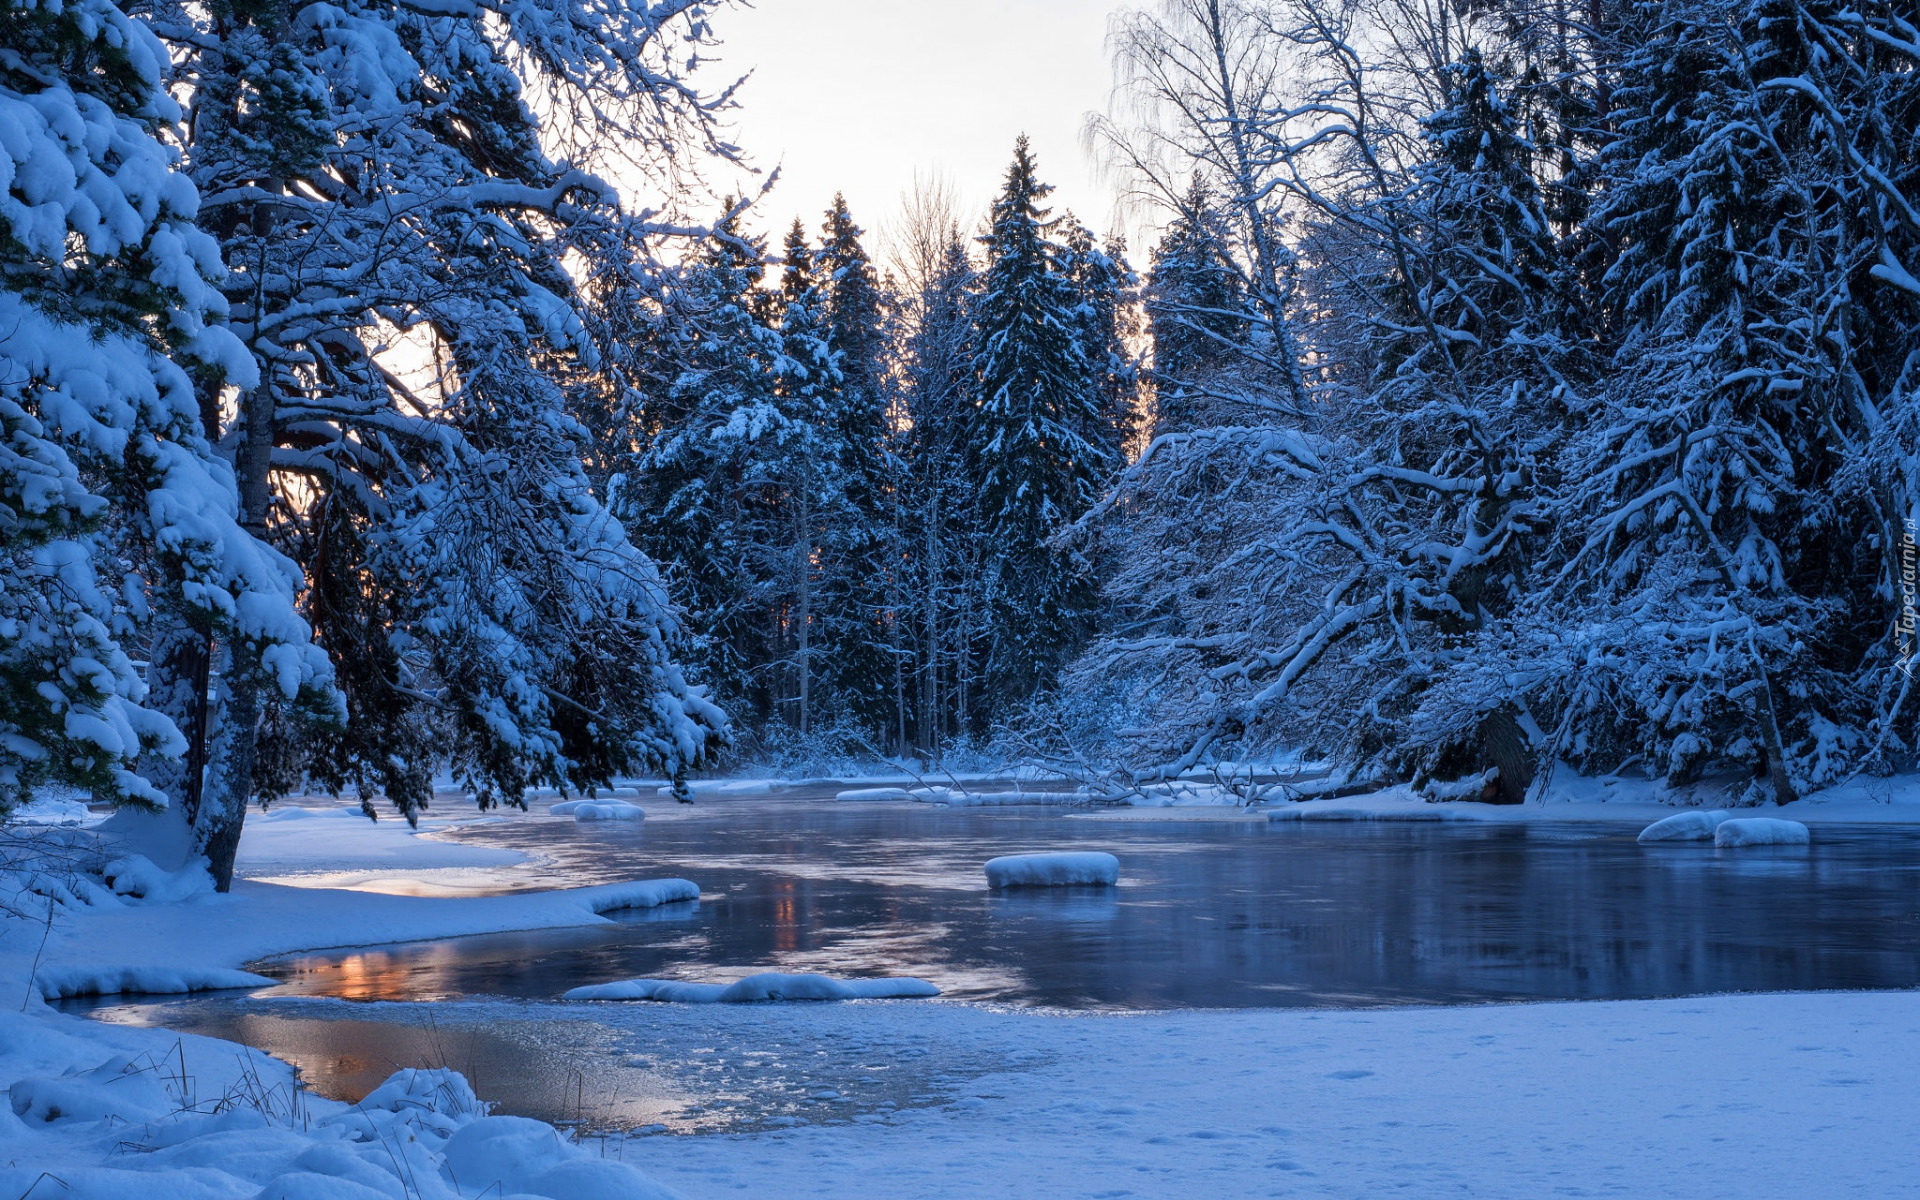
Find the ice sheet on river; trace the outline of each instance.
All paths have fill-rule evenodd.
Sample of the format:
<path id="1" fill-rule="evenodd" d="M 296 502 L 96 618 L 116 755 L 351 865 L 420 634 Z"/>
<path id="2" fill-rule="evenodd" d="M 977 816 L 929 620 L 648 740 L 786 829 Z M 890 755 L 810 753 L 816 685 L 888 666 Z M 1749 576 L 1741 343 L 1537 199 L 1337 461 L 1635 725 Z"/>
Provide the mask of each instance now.
<path id="1" fill-rule="evenodd" d="M 822 975 L 767 972 L 751 975 L 728 984 L 702 983 L 653 979 L 636 979 L 573 988 L 564 993 L 564 1000 L 646 1000 L 696 1004 L 783 1001 L 829 1001 L 892 998 L 926 998 L 941 994 L 935 985 L 913 977 L 838 980 Z"/>

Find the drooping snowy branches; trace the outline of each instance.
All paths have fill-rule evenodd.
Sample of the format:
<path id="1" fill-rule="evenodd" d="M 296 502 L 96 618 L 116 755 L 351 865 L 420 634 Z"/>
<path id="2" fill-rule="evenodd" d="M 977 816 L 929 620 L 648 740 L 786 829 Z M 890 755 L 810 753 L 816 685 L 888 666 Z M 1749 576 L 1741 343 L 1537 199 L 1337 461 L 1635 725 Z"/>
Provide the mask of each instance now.
<path id="1" fill-rule="evenodd" d="M 517 803 L 533 784 L 590 787 L 621 771 L 682 772 L 708 755 L 723 718 L 674 663 L 683 632 L 654 566 L 631 546 L 586 475 L 590 433 L 573 413 L 575 397 L 591 392 L 601 357 L 568 258 L 616 256 L 648 236 L 647 218 L 626 214 L 612 185 L 585 168 L 593 147 L 619 140 L 659 213 L 683 206 L 682 183 L 702 153 L 729 155 L 713 124 L 729 100 L 689 78 L 707 31 L 705 10 L 693 5 L 631 6 L 554 0 L 530 4 L 298 4 L 270 11 L 213 6 L 164 22 L 195 100 L 188 166 L 207 197 L 202 223 L 220 239 L 235 330 L 263 366 L 222 433 L 238 461 L 247 518 L 303 561 L 320 641 L 337 664 L 349 704 L 346 735 L 306 744 L 244 689 L 230 692 L 219 744 L 228 763 L 210 800 L 230 814 L 304 770 L 324 784 L 384 794 L 408 815 L 425 804 L 442 754 L 480 801 Z M 250 749 L 270 727 L 269 756 Z"/>
<path id="2" fill-rule="evenodd" d="M 163 805 L 168 798 L 131 769 L 142 752 L 180 753 L 184 740 L 166 716 L 145 706 L 146 688 L 133 663 L 157 620 L 174 620 L 249 648 L 250 674 L 284 703 L 319 703 L 330 673 L 294 606 L 298 570 L 240 527 L 232 472 L 203 437 L 202 413 L 223 384 L 250 385 L 258 375 L 240 343 L 224 328 L 218 247 L 193 225 L 199 198 L 161 137 L 180 113 L 163 88 L 167 52 L 147 29 L 107 2 L 43 5 L 12 0 L 0 17 L 0 317 L 0 765 L 0 813 L 49 780 L 93 789 L 101 798 Z"/>
<path id="3" fill-rule="evenodd" d="M 1151 775 L 1280 740 L 1319 743 L 1362 771 L 1459 777 L 1497 766 L 1500 791 L 1518 800 L 1537 765 L 1634 763 L 1677 782 L 1711 771 L 1758 776 L 1747 799 L 1780 799 L 1911 752 L 1915 727 L 1900 643 L 1903 525 L 1913 514 L 1911 403 L 1916 354 L 1913 91 L 1913 26 L 1890 6 L 1845 7 L 1781 0 L 1709 0 L 1597 6 L 1578 23 L 1516 5 L 1462 13 L 1285 0 L 1275 3 L 1169 4 L 1120 25 L 1115 52 L 1128 105 L 1094 130 L 1171 217 L 1149 283 L 1160 437 L 1080 531 L 1114 572 L 1106 589 L 1118 619 L 1073 678 L 1112 707 L 1078 730 Z M 1292 273 L 1276 276 L 1259 228 L 1283 230 Z M 1278 277 L 1295 281 L 1279 305 L 1263 307 L 1261 289 Z"/>

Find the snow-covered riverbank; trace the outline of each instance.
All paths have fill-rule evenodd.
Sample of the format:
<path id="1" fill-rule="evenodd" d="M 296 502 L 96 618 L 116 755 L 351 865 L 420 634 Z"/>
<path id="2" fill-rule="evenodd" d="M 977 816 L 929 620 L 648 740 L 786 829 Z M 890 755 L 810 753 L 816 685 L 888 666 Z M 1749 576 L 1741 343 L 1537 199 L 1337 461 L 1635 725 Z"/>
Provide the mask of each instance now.
<path id="1" fill-rule="evenodd" d="M 1643 1001 L 1330 1012 L 1276 1010 L 1089 1017 L 931 1006 L 818 1012 L 810 1022 L 820 1038 L 874 1037 L 874 1023 L 973 1031 L 1021 1066 L 971 1081 L 970 1094 L 943 1108 L 870 1115 L 851 1124 L 740 1136 L 658 1138 L 630 1148 L 654 1175 L 694 1197 L 916 1197 L 1188 1198 L 1446 1196 L 1532 1200 L 1555 1195 L 1761 1200 L 1920 1196 L 1920 1157 L 1906 1124 L 1920 1097 L 1920 1078 L 1907 1067 L 1920 1052 L 1920 994 L 1823 993 Z M 754 1016 L 722 1013 L 737 1026 Z"/>
<path id="2" fill-rule="evenodd" d="M 47 928 L 34 892 L 0 931 L 0 978 L 18 986 L 20 1010 L 0 1020 L 0 1083 L 13 1099 L 0 1121 L 0 1196 L 159 1200 L 405 1200 L 516 1192 L 565 1200 L 680 1194 L 692 1200 L 731 1196 L 1072 1197 L 1436 1196 L 1527 1197 L 1562 1194 L 1739 1198 L 1920 1195 L 1920 1159 L 1903 1127 L 1920 1096 L 1920 1081 L 1901 1066 L 1920 1057 L 1920 992 L 1724 996 L 1677 1000 L 1353 1011 L 1274 1010 L 1088 1015 L 926 1002 L 710 1007 L 673 1015 L 691 1041 L 725 1057 L 766 1045 L 869 1047 L 879 1073 L 891 1048 L 921 1040 L 980 1047 L 983 1065 L 902 1102 L 830 1105 L 842 1115 L 783 1130 L 565 1143 L 549 1126 L 512 1119 L 485 1123 L 459 1083 L 442 1073 L 409 1076 L 362 1111 L 296 1092 L 287 1067 L 228 1042 L 92 1022 L 46 1010 L 35 994 L 252 983 L 240 968 L 261 956 L 322 947 L 596 923 L 609 908 L 690 896 L 691 885 L 658 882 L 451 899 L 242 881 L 232 895 L 128 902 L 77 883 Z M 251 826 L 242 862 L 274 877 L 436 877 L 457 869 L 538 872 L 540 865 L 504 851 L 291 810 Z M 1415 800 L 1383 796 L 1299 805 L 1413 813 Z M 1600 808 L 1630 820 L 1628 804 L 1530 805 L 1539 820 Z M 1849 820 L 1871 819 L 1872 802 L 1803 804 Z M 1418 805 L 1475 819 L 1483 806 Z M 1883 820 L 1916 812 L 1904 803 L 1885 803 Z"/>

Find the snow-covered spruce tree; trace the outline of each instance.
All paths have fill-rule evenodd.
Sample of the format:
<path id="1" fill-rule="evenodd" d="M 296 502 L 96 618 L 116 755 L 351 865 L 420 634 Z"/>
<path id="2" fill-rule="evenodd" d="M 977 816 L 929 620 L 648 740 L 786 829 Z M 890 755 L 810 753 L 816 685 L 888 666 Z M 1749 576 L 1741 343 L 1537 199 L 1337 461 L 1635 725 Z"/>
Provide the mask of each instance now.
<path id="1" fill-rule="evenodd" d="M 689 154 L 724 152 L 710 132 L 726 95 L 706 96 L 687 80 L 708 30 L 702 7 L 678 2 L 644 9 L 557 0 L 507 6 L 294 3 L 208 5 L 163 11 L 154 26 L 177 47 L 183 84 L 194 89 L 189 165 L 206 198 L 200 222 L 221 241 L 235 326 L 263 368 L 222 437 L 235 454 L 246 521 L 303 554 L 320 622 L 317 632 L 348 688 L 348 733 L 291 762 L 259 752 L 273 709 L 231 668 L 215 734 L 206 812 L 230 847 L 248 800 L 307 766 L 319 781 L 385 793 L 409 818 L 426 802 L 437 729 L 461 780 L 485 802 L 518 802 L 528 782 L 590 787 L 611 769 L 679 771 L 701 758 L 721 718 L 672 664 L 678 628 L 648 564 L 630 551 L 577 470 L 582 453 L 560 381 L 595 364 L 564 258 L 619 225 L 618 198 L 602 179 L 549 153 L 616 146 L 674 201 Z M 448 556 L 460 538 L 492 539 L 498 554 Z M 585 646 L 619 666 L 587 670 L 576 656 Z M 228 659 L 244 667 L 249 648 L 228 645 Z"/>
<path id="2" fill-rule="evenodd" d="M 164 714 L 143 706 L 146 690 L 130 658 L 161 619 L 248 646 L 253 669 L 284 703 L 324 704 L 327 670 L 292 602 L 298 572 L 239 528 L 233 475 L 205 438 L 203 411 L 224 384 L 251 384 L 254 364 L 226 328 L 217 247 L 191 225 L 199 199 L 160 136 L 180 115 L 164 88 L 167 52 L 145 27 L 101 0 L 46 4 L 10 0 L 0 8 L 0 365 L 0 815 L 50 781 L 92 789 L 95 797 L 152 806 L 170 799 L 131 769 L 142 751 L 179 755 L 184 739 Z"/>
<path id="3" fill-rule="evenodd" d="M 1202 177 L 1196 176 L 1153 251 L 1144 300 L 1151 342 L 1154 402 L 1152 431 L 1155 435 L 1220 423 L 1231 414 L 1217 412 L 1212 398 L 1238 390 L 1221 382 L 1238 365 L 1252 325 L 1239 272 L 1233 266 L 1225 224 Z"/>
<path id="4" fill-rule="evenodd" d="M 853 504 L 850 479 L 859 457 L 846 443 L 841 404 L 848 382 L 831 345 L 832 288 L 797 219 L 786 240 L 779 303 L 779 356 L 773 367 L 771 405 L 764 411 L 733 414 L 726 437 L 737 440 L 742 429 L 740 476 L 755 507 L 740 556 L 778 631 L 769 670 L 787 666 L 776 707 L 778 719 L 803 737 L 847 715 L 843 655 L 871 641 L 865 627 L 871 614 L 857 605 L 860 592 L 847 576 L 858 569 L 858 552 L 873 542 L 872 518 Z"/>
<path id="5" fill-rule="evenodd" d="M 981 291 L 975 306 L 977 406 L 969 442 L 973 474 L 979 482 L 981 527 L 989 539 L 993 629 L 988 671 L 992 705 L 1003 711 L 1040 688 L 1086 633 L 1094 601 L 1093 586 L 1078 560 L 1051 547 L 1052 537 L 1086 511 L 1113 462 L 1112 455 L 1082 434 L 1101 420 L 1090 367 L 1077 332 L 1078 297 L 1062 263 L 1063 249 L 1047 237 L 1053 223 L 1040 203 L 1052 189 L 1036 177 L 1034 161 L 1023 134 L 991 213 Z"/>
<path id="6" fill-rule="evenodd" d="M 1082 431 L 1084 437 L 1105 449 L 1115 465 L 1123 461 L 1136 437 L 1141 418 L 1140 373 L 1131 341 L 1137 330 L 1133 293 L 1140 282 L 1125 258 L 1124 241 L 1115 234 L 1102 243 L 1069 213 L 1062 219 L 1066 227 L 1062 265 L 1079 298 L 1076 333 L 1092 374 L 1099 423 Z"/>
<path id="7" fill-rule="evenodd" d="M 1884 6 L 1864 10 L 1780 0 L 1642 4 L 1628 23 L 1633 44 L 1615 99 L 1623 113 L 1596 219 L 1623 248 L 1607 280 L 1609 312 L 1622 329 L 1613 384 L 1584 412 L 1565 468 L 1573 481 L 1559 526 L 1570 540 L 1542 608 L 1559 606 L 1551 644 L 1529 649 L 1562 665 L 1546 689 L 1562 703 L 1558 741 L 1575 759 L 1605 763 L 1636 757 L 1677 784 L 1715 767 L 1755 771 L 1750 797 L 1783 801 L 1848 772 L 1871 744 L 1911 746 L 1912 714 L 1900 719 L 1897 637 L 1899 524 L 1914 511 L 1911 475 L 1891 464 L 1912 456 L 1914 425 L 1889 415 L 1909 408 L 1916 353 L 1914 159 L 1913 25 Z"/>
<path id="8" fill-rule="evenodd" d="M 1858 638 L 1835 656 L 1835 668 L 1854 678 L 1855 716 L 1863 743 L 1856 761 L 1871 770 L 1910 769 L 1920 758 L 1920 697 L 1913 690 L 1913 667 L 1920 651 L 1912 614 L 1912 547 L 1920 538 L 1920 339 L 1920 145 L 1920 19 L 1897 3 L 1803 4 L 1767 11 L 1770 35 L 1784 47 L 1801 38 L 1808 57 L 1799 74 L 1782 74 L 1765 86 L 1779 99 L 1795 92 L 1816 131 L 1818 179 L 1842 184 L 1829 217 L 1836 217 L 1845 273 L 1832 272 L 1825 281 L 1837 300 L 1833 324 L 1845 330 L 1843 369 L 1834 371 L 1835 403 L 1858 433 L 1845 442 L 1845 462 L 1837 477 L 1870 509 L 1861 547 L 1873 549 L 1872 586 L 1859 591 Z M 1836 741 L 1829 736 L 1788 751 L 1809 778 L 1827 778 L 1830 767 L 1813 754 Z"/>
<path id="9" fill-rule="evenodd" d="M 883 288 L 861 241 L 864 232 L 853 220 L 842 196 L 837 195 L 824 217 L 816 261 L 826 337 L 838 374 L 838 385 L 824 394 L 844 497 L 832 526 L 824 600 L 830 650 L 824 661 L 826 682 L 842 709 L 861 723 L 879 728 L 893 711 L 902 654 L 897 616 L 897 551 L 893 511 L 898 489 L 898 464 L 891 450 Z"/>
<path id="10" fill-rule="evenodd" d="M 1422 534 L 1401 543 L 1410 604 L 1397 635 L 1412 649 L 1391 694 L 1382 690 L 1361 744 L 1377 745 L 1376 761 L 1399 772 L 1454 778 L 1497 767 L 1502 798 L 1518 802 L 1533 780 L 1536 727 L 1523 697 L 1487 666 L 1510 639 L 1505 619 L 1526 601 L 1543 518 L 1540 492 L 1557 478 L 1554 458 L 1568 404 L 1593 374 L 1573 282 L 1564 277 L 1537 181 L 1535 147 L 1526 139 L 1507 84 L 1472 46 L 1439 74 L 1446 105 L 1422 122 L 1428 158 L 1415 167 L 1403 228 L 1387 243 L 1376 288 L 1385 309 L 1374 316 L 1369 357 L 1378 384 L 1365 406 L 1373 439 L 1367 457 L 1388 472 L 1413 468 L 1413 478 L 1397 480 L 1384 520 L 1408 523 Z"/>
<path id="11" fill-rule="evenodd" d="M 747 584 L 769 616 L 773 631 L 766 663 L 757 665 L 774 694 L 768 719 L 779 719 L 804 737 L 813 732 L 824 689 L 817 686 L 834 653 L 829 606 L 822 586 L 832 566 L 827 560 L 844 501 L 832 403 L 840 377 L 830 357 L 825 299 L 803 224 L 797 218 L 785 239 L 779 302 L 779 355 L 772 368 L 770 401 L 755 410 L 739 409 L 713 437 L 734 447 L 742 498 L 750 504 L 740 531 L 739 559 Z"/>
<path id="12" fill-rule="evenodd" d="M 698 258 L 678 272 L 666 341 L 643 399 L 632 409 L 631 452 L 615 461 L 614 507 L 644 551 L 668 567 L 670 584 L 701 638 L 691 652 L 702 674 L 741 721 L 758 729 L 796 699 L 813 649 L 795 646 L 792 618 L 775 608 L 761 585 L 769 573 L 786 580 L 791 572 L 766 560 L 791 552 L 796 531 L 763 510 L 768 498 L 744 486 L 763 435 L 771 442 L 791 432 L 776 403 L 783 349 L 773 294 L 759 288 L 766 269 L 765 246 L 738 228 L 740 209 L 731 203 Z M 759 567 L 750 572 L 744 560 L 750 543 L 772 535 L 776 543 L 758 550 Z"/>

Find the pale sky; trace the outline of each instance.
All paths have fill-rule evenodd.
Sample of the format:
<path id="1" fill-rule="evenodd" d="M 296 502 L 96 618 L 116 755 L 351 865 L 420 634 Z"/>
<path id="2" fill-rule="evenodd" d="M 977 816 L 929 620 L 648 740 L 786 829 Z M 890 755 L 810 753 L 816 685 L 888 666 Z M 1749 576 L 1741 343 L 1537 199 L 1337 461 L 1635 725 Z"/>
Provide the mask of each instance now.
<path id="1" fill-rule="evenodd" d="M 1114 217 L 1113 188 L 1101 180 L 1080 139 L 1086 112 L 1104 109 L 1111 82 L 1105 43 L 1107 20 L 1121 0 L 760 0 L 755 8 L 722 8 L 714 14 L 714 30 L 724 45 L 718 73 L 755 71 L 741 93 L 737 140 L 763 170 L 781 166 L 780 180 L 761 212 L 760 227 L 777 242 L 797 214 L 816 238 L 822 214 L 836 190 L 844 191 L 855 220 L 875 239 L 894 218 L 917 170 L 949 176 L 970 218 L 983 215 L 1005 172 L 1017 134 L 1028 133 L 1056 213 L 1068 208 L 1097 233 L 1107 233 Z"/>

